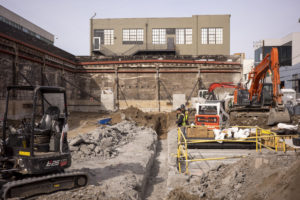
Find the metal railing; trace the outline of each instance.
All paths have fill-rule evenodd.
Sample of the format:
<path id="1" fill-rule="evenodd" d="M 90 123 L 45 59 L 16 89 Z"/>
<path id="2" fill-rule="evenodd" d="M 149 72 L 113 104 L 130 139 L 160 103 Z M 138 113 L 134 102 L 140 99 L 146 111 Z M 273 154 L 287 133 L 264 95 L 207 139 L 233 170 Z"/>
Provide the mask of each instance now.
<path id="1" fill-rule="evenodd" d="M 256 143 L 256 152 L 261 152 L 263 147 L 271 151 L 277 152 L 279 143 L 282 143 L 282 150 L 286 153 L 286 146 L 285 139 L 292 137 L 296 135 L 278 135 L 270 130 L 259 128 L 261 127 L 245 126 L 235 126 L 233 127 L 244 128 L 255 129 L 255 136 L 245 138 L 227 139 L 212 140 L 204 139 L 187 139 L 182 132 L 180 128 L 178 128 L 177 152 L 177 159 L 178 171 L 182 174 L 182 168 L 185 167 L 184 173 L 189 173 L 188 168 L 190 162 L 217 160 L 230 159 L 247 157 L 245 156 L 237 156 L 225 157 L 209 158 L 193 159 L 189 159 L 188 155 L 188 144 L 204 143 L 215 142 L 243 142 L 252 143 L 250 142 Z M 273 145 L 269 145 L 263 144 L 264 140 L 266 141 L 271 140 Z"/>

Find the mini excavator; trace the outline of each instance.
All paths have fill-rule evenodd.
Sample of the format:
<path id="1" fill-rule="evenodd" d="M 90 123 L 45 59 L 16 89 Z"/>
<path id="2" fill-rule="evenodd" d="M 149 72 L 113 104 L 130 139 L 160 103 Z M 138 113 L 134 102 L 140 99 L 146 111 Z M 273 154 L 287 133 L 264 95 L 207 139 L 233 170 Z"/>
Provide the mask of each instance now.
<path id="1" fill-rule="evenodd" d="M 0 173 L 1 199 L 14 198 L 26 198 L 37 195 L 51 193 L 56 191 L 65 190 L 86 186 L 89 178 L 85 172 L 74 171 L 66 172 L 64 170 L 71 166 L 71 156 L 67 140 L 67 120 L 68 116 L 66 94 L 65 89 L 60 87 L 44 86 L 8 86 L 7 90 L 6 105 L 2 128 L 2 133 L 0 141 Z M 12 114 L 9 107 L 16 103 L 14 97 L 21 95 L 31 100 L 30 107 L 32 111 L 27 119 L 24 118 L 17 128 L 12 125 L 9 115 Z M 58 102 L 63 103 L 58 106 Z"/>

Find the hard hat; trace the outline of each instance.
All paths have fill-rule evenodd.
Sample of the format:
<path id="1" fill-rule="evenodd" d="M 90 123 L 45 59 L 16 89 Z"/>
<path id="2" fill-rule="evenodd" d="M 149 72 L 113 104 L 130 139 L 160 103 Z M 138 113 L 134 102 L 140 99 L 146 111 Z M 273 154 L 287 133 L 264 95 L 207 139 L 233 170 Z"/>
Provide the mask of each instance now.
<path id="1" fill-rule="evenodd" d="M 185 109 L 185 105 L 183 103 L 181 106 L 181 109 Z"/>

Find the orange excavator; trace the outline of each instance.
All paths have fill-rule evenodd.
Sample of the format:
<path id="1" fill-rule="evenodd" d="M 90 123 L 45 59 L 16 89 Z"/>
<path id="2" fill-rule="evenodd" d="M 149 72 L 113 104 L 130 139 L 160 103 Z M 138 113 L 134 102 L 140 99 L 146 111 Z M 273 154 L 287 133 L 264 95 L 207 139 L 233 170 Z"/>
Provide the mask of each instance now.
<path id="1" fill-rule="evenodd" d="M 282 99 L 282 94 L 280 90 L 279 60 L 278 55 L 278 48 L 272 48 L 271 52 L 265 56 L 265 58 L 250 72 L 248 76 L 248 80 L 252 82 L 249 90 L 241 87 L 237 87 L 234 92 L 234 106 L 232 111 L 238 111 L 240 112 L 245 111 L 245 113 L 249 113 L 251 118 L 251 111 L 260 111 L 265 112 L 268 117 L 267 125 L 273 125 L 280 122 L 285 123 L 290 121 L 290 116 L 287 110 L 284 106 Z M 265 79 L 268 73 L 269 73 L 271 77 L 272 83 L 265 83 Z"/>

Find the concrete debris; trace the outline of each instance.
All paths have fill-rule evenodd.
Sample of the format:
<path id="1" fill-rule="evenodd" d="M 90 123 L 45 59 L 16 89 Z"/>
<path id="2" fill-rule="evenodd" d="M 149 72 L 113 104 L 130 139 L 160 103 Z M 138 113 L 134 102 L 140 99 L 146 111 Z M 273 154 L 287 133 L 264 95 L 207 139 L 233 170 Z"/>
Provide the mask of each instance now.
<path id="1" fill-rule="evenodd" d="M 116 199 L 126 200 L 143 199 L 150 170 L 153 164 L 156 153 L 157 135 L 153 129 L 144 127 L 138 127 L 134 122 L 123 121 L 113 126 L 100 127 L 86 134 L 82 134 L 70 141 L 74 146 L 70 146 L 73 156 L 72 155 L 73 162 L 70 170 L 78 170 L 85 171 L 89 176 L 89 186 L 69 191 L 62 191 L 48 195 L 40 196 L 38 200 L 55 200 L 59 199 L 64 200 L 86 199 L 97 200 L 112 200 Z"/>
<path id="2" fill-rule="evenodd" d="M 299 175 L 296 175 L 295 171 L 300 171 L 300 163 L 298 160 L 297 155 L 293 154 L 288 155 L 283 153 L 280 155 L 275 156 L 271 154 L 256 156 L 251 156 L 243 159 L 237 163 L 228 165 L 222 164 L 211 170 L 201 176 L 192 176 L 186 179 L 186 183 L 181 188 L 177 188 L 170 192 L 167 199 L 180 199 L 181 196 L 188 197 L 187 199 L 221 199 L 225 200 L 238 199 L 292 199 L 294 198 L 283 198 L 287 196 L 290 197 L 295 197 L 300 194 L 299 190 L 294 190 L 294 185 L 297 185 L 299 181 Z M 290 180 L 296 184 L 290 185 Z M 280 192 L 278 191 L 284 191 L 284 194 Z M 273 193 L 278 190 L 277 194 Z"/>
<path id="3" fill-rule="evenodd" d="M 81 134 L 76 137 L 72 138 L 69 142 L 70 146 L 70 150 L 72 153 L 72 159 L 77 161 L 81 160 L 81 161 L 89 159 L 95 157 L 102 159 L 106 159 L 114 157 L 118 155 L 118 151 L 117 148 L 122 145 L 126 144 L 132 140 L 134 135 L 140 131 L 146 129 L 143 127 L 136 127 L 134 122 L 123 121 L 113 126 L 100 127 L 89 133 Z"/>

